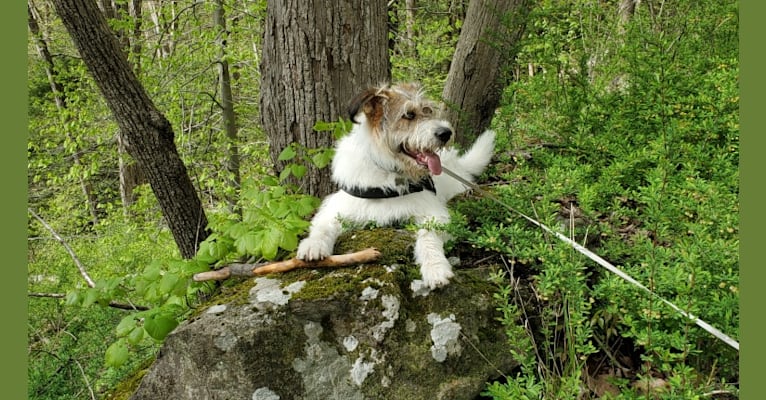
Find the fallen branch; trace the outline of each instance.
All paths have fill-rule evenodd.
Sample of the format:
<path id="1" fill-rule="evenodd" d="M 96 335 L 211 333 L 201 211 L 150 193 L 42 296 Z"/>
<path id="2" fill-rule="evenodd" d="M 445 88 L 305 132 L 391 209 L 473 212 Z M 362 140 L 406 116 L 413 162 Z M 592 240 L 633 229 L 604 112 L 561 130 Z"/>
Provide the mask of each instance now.
<path id="1" fill-rule="evenodd" d="M 114 301 L 110 301 L 108 305 L 110 307 L 124 310 L 139 311 L 143 311 L 151 309 L 145 306 L 139 305 L 135 305 L 131 303 L 126 304 Z M 47 298 L 62 299 L 66 298 L 66 294 L 60 293 L 51 293 L 33 292 L 29 292 L 28 295 L 29 297 L 42 298 Z"/>
<path id="2" fill-rule="evenodd" d="M 250 277 L 272 273 L 279 273 L 301 268 L 328 267 L 338 267 L 371 262 L 379 258 L 381 253 L 372 247 L 358 252 L 340 255 L 332 255 L 320 260 L 307 262 L 296 258 L 277 262 L 253 264 L 244 264 L 238 263 L 230 264 L 220 269 L 206 272 L 198 273 L 193 276 L 193 281 L 225 280 L 232 276 Z"/>
<path id="3" fill-rule="evenodd" d="M 81 275 L 85 280 L 88 286 L 92 288 L 95 287 L 95 283 L 92 279 L 72 248 L 69 245 L 43 218 L 36 213 L 30 208 L 28 208 L 28 212 L 42 224 L 53 236 L 57 241 L 59 241 L 69 254 L 79 271 Z"/>

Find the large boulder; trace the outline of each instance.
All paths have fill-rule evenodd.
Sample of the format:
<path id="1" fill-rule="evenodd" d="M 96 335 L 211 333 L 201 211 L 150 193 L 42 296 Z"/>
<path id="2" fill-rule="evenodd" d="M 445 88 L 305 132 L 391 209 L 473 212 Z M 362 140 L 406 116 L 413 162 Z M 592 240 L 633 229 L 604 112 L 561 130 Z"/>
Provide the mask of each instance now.
<path id="1" fill-rule="evenodd" d="M 379 264 L 329 270 L 305 270 L 249 279 L 227 290 L 225 295 L 205 307 L 199 315 L 182 324 L 167 337 L 156 360 L 131 398 L 135 400 L 179 399 L 245 399 L 249 400 L 330 399 L 352 400 L 357 399 L 415 400 L 420 399 L 475 399 L 484 388 L 486 382 L 508 373 L 515 365 L 508 350 L 508 342 L 493 302 L 494 285 L 487 280 L 492 267 L 458 268 L 450 286 L 430 292 L 412 280 L 418 269 L 410 261 L 411 242 L 408 234 L 389 229 L 358 232 L 342 241 L 336 253 L 344 253 L 343 243 L 377 246 L 384 254 Z M 358 235 L 369 236 L 360 241 Z"/>

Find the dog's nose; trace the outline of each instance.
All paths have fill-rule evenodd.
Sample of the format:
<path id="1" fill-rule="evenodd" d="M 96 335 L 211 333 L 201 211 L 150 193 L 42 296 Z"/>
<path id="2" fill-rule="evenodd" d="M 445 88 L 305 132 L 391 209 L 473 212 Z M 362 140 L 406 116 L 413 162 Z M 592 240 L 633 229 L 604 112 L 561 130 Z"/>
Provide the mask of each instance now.
<path id="1" fill-rule="evenodd" d="M 435 135 L 442 143 L 447 143 L 451 137 L 452 133 L 451 129 L 444 127 L 436 130 Z"/>

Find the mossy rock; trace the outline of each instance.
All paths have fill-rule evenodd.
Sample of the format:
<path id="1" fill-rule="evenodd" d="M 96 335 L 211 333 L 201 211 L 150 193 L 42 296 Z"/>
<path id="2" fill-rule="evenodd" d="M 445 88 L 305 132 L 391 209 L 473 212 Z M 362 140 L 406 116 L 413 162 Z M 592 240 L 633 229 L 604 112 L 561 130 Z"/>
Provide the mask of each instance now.
<path id="1" fill-rule="evenodd" d="M 213 300 L 168 336 L 156 361 L 146 374 L 132 399 L 276 399 L 310 399 L 329 398 L 362 399 L 473 399 L 483 390 L 486 382 L 511 371 L 515 365 L 507 349 L 507 339 L 499 322 L 492 295 L 495 289 L 487 278 L 496 265 L 457 270 L 452 283 L 425 296 L 417 295 L 410 290 L 410 280 L 418 275 L 418 268 L 412 264 L 412 232 L 387 228 L 356 231 L 342 235 L 335 253 L 345 253 L 371 247 L 381 249 L 382 257 L 376 263 L 344 268 L 301 270 L 249 279 L 226 289 L 224 296 Z"/>

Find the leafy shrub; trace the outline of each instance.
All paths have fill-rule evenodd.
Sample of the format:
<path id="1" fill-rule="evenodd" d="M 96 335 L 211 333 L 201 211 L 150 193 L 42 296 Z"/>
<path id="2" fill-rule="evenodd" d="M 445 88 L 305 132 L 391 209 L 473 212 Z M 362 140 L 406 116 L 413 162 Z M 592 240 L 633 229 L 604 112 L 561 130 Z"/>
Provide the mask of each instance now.
<path id="1" fill-rule="evenodd" d="M 498 131 L 510 131 L 510 150 L 503 155 L 496 172 L 509 184 L 494 190 L 506 203 L 584 243 L 649 287 L 652 291 L 736 338 L 738 334 L 738 117 L 736 25 L 736 3 L 679 2 L 661 13 L 642 2 L 617 43 L 609 32 L 619 26 L 607 8 L 594 7 L 592 2 L 542 2 L 533 15 L 532 30 L 518 60 L 535 64 L 538 73 L 513 83 L 493 124 Z M 478 234 L 468 239 L 475 245 L 500 252 L 510 259 L 516 273 L 532 274 L 537 297 L 545 304 L 540 311 L 540 333 L 535 366 L 516 354 L 523 366 L 519 377 L 488 386 L 487 394 L 497 398 L 570 398 L 580 396 L 595 359 L 621 369 L 620 357 L 632 358 L 633 374 L 613 381 L 624 399 L 641 395 L 634 382 L 658 378 L 665 384 L 666 392 L 651 394 L 657 398 L 693 398 L 716 388 L 734 389 L 724 383 L 738 381 L 737 352 L 650 296 L 599 267 L 501 208 L 484 205 Z M 520 309 L 509 289 L 509 275 L 500 286 L 502 312 L 509 315 Z M 519 314 L 515 320 L 504 317 L 510 334 L 520 335 L 514 325 L 524 321 Z M 599 28 L 583 25 L 596 13 L 602 18 Z M 714 36 L 717 46 L 709 47 L 707 39 Z"/>

